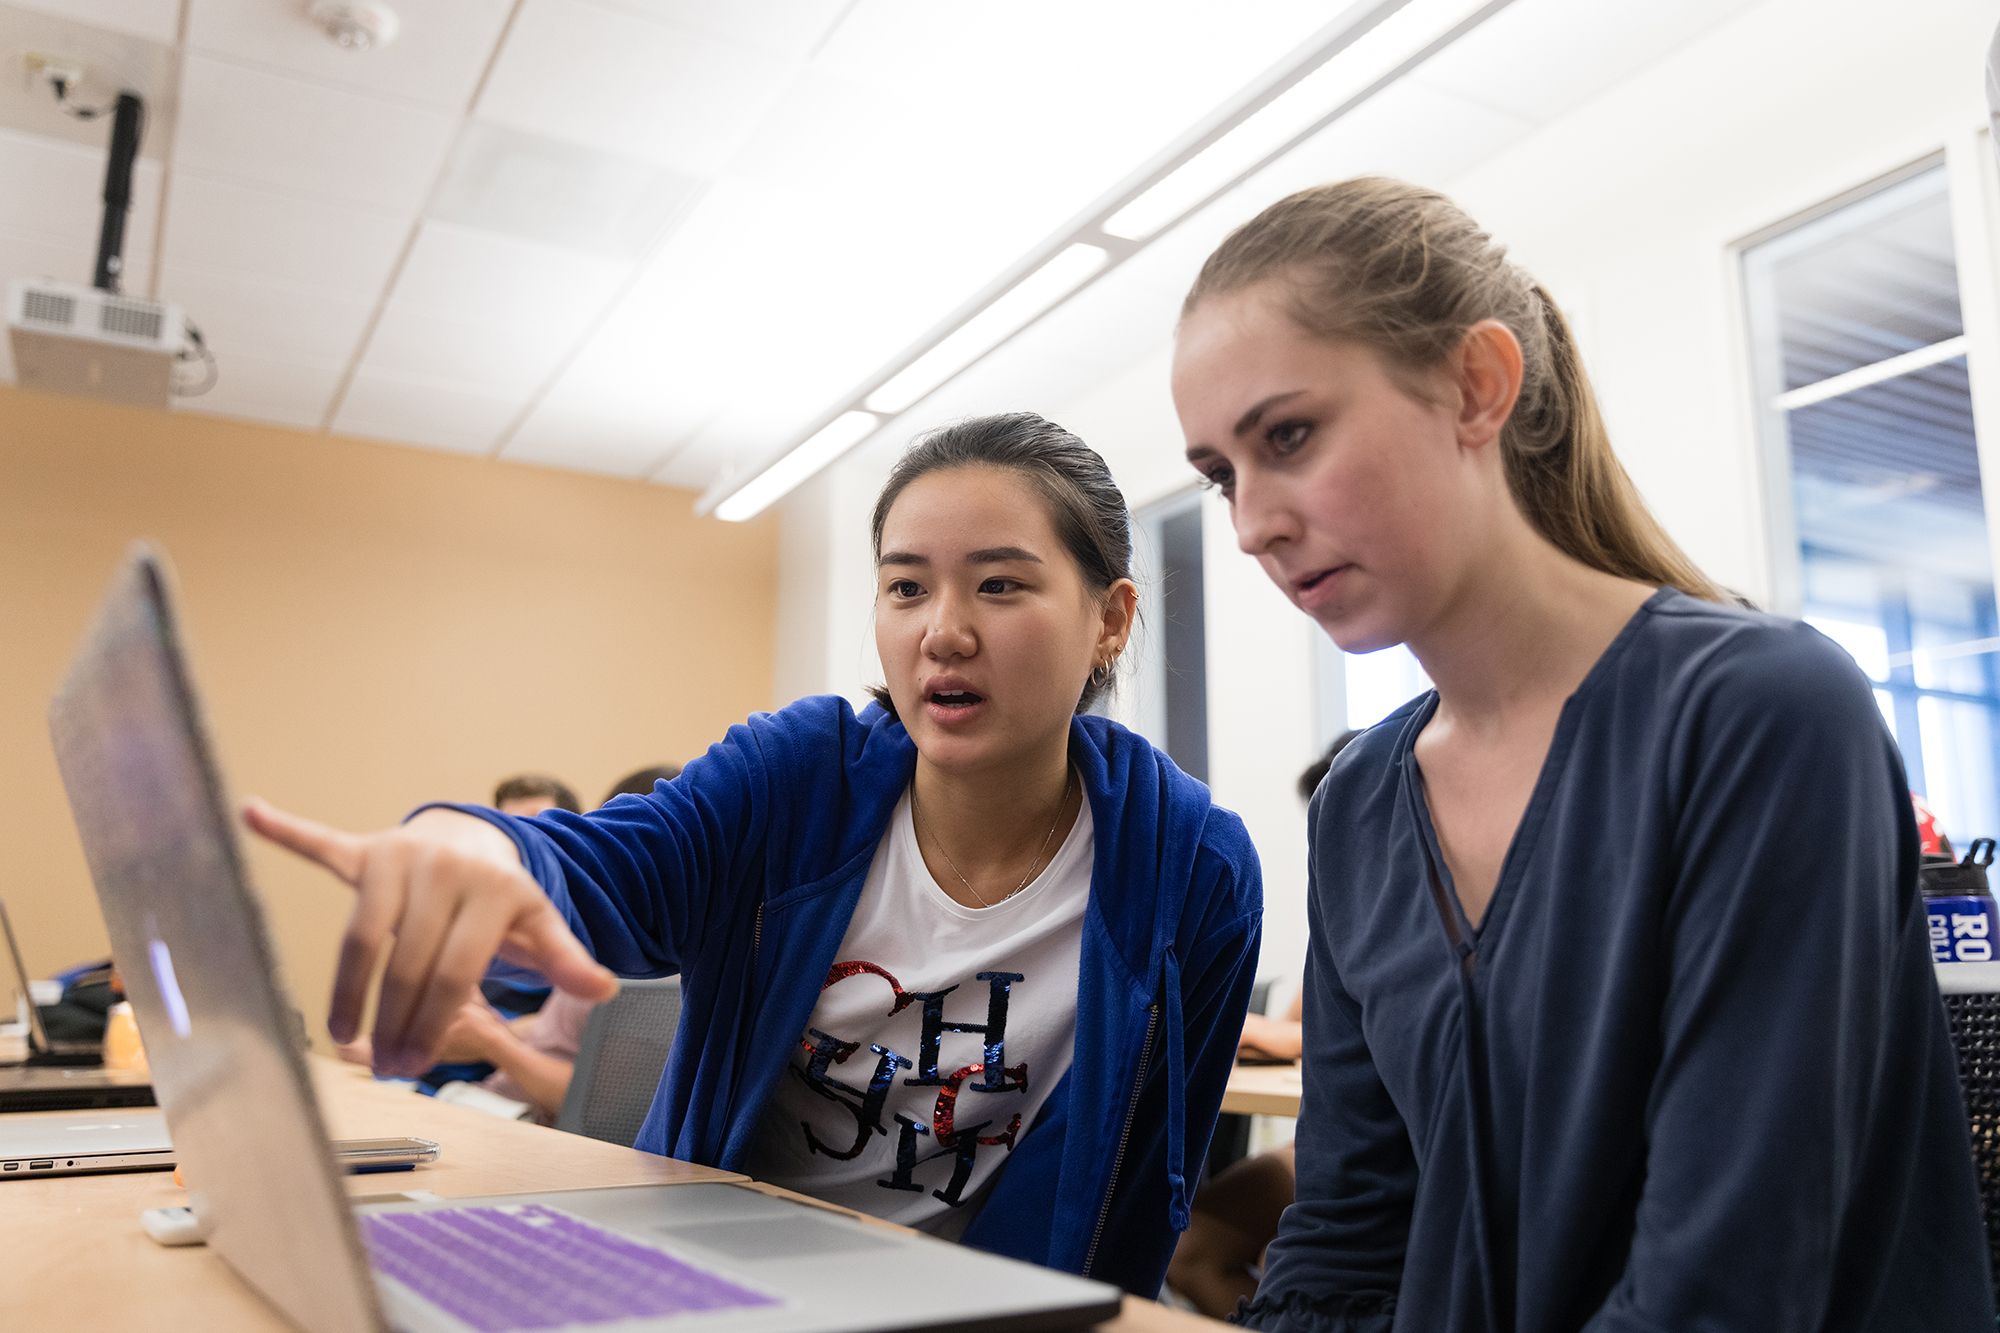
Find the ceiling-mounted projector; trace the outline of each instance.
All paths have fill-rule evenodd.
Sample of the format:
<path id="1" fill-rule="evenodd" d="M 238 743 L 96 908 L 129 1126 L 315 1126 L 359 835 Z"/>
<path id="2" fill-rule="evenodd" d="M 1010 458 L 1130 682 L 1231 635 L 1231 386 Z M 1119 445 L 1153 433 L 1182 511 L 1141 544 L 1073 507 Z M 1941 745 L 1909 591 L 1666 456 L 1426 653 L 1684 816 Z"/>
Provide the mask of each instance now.
<path id="1" fill-rule="evenodd" d="M 9 281 L 6 292 L 6 321 L 17 383 L 27 389 L 97 398 L 123 404 L 163 408 L 176 396 L 203 393 L 216 382 L 216 365 L 201 336 L 177 305 L 127 295 L 119 290 L 124 269 L 123 246 L 134 167 L 144 123 L 144 105 L 136 93 L 120 92 L 112 105 L 88 109 L 71 104 L 69 92 L 77 71 L 43 65 L 43 73 L 60 109 L 83 120 L 110 114 L 113 124 L 93 285 L 86 286 L 44 277 Z M 177 378 L 177 367 L 199 358 L 208 371 L 206 381 L 193 386 Z"/>
<path id="2" fill-rule="evenodd" d="M 184 313 L 177 307 L 80 285 L 37 279 L 10 281 L 7 291 L 7 324 L 17 381 L 22 388 L 92 397 L 138 406 L 167 407 L 175 393 L 175 369 L 187 353 Z"/>

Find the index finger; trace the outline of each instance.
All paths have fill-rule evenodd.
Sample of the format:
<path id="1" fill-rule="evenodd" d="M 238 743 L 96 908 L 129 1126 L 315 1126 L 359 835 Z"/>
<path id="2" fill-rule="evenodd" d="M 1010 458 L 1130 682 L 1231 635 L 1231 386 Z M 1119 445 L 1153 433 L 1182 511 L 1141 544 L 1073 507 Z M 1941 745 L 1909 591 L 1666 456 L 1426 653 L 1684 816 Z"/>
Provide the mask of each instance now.
<path id="1" fill-rule="evenodd" d="M 242 813 L 247 826 L 266 839 L 320 865 L 350 885 L 358 884 L 365 858 L 361 838 L 314 821 L 282 811 L 259 798 L 252 797 L 245 802 Z"/>
<path id="2" fill-rule="evenodd" d="M 523 919 L 516 921 L 506 938 L 500 955 L 541 971 L 554 987 L 578 998 L 600 1003 L 611 999 L 618 991 L 618 977 L 591 956 L 551 904 L 544 900 Z"/>

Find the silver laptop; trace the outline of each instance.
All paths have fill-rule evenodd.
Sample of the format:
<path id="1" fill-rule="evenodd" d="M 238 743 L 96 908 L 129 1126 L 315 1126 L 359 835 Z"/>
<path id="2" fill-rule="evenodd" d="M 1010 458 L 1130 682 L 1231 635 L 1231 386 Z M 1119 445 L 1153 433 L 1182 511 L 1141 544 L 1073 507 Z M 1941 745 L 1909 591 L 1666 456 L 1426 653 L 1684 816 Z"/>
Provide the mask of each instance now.
<path id="1" fill-rule="evenodd" d="M 19 1006 L 25 1013 L 29 1046 L 28 1064 L 89 1066 L 103 1064 L 101 1041 L 55 1040 L 50 1038 L 41 1017 L 40 1008 L 34 1001 L 27 969 L 3 901 L 0 901 L 0 935 L 4 935 Z"/>
<path id="2" fill-rule="evenodd" d="M 148 1073 L 141 1070 L 29 1065 L 17 1065 L 0 1068 L 0 1113 L 120 1107 L 150 1107 L 156 1103 Z"/>
<path id="3" fill-rule="evenodd" d="M 49 709 L 57 759 L 175 1145 L 198 1191 L 191 1200 L 211 1248 L 290 1320 L 310 1330 L 592 1329 L 817 1333 L 867 1329 L 1070 1328 L 1114 1317 L 1122 1299 L 1117 1289 L 725 1184 L 686 1184 L 353 1207 L 341 1188 L 300 1048 L 298 1030 L 241 857 L 219 771 L 206 743 L 159 556 L 138 547 L 123 568 Z"/>
<path id="4" fill-rule="evenodd" d="M 24 1062 L 0 1065 L 0 1113 L 155 1105 L 148 1074 L 140 1071 L 107 1069 L 103 1066 L 101 1042 L 55 1042 L 49 1037 L 31 993 L 27 971 L 4 904 L 0 902 L 0 935 L 4 935 L 7 954 L 18 996 L 26 1008 L 28 1053 Z"/>
<path id="5" fill-rule="evenodd" d="M 174 1166 L 174 1156 L 165 1122 L 157 1109 L 132 1111 L 89 1111 L 0 1119 L 0 1180 L 37 1176 L 166 1169 Z"/>

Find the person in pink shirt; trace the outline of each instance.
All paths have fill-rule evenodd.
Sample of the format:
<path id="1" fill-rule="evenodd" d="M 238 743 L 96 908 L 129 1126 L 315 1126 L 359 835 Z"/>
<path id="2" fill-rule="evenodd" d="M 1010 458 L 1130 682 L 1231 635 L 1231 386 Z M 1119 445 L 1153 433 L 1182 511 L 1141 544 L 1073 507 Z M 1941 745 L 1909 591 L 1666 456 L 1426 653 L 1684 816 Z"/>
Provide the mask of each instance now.
<path id="1" fill-rule="evenodd" d="M 538 1012 L 509 1020 L 478 998 L 464 1004 L 448 1029 L 439 1053 L 443 1063 L 487 1063 L 496 1070 L 476 1085 L 495 1095 L 528 1105 L 537 1123 L 552 1124 L 560 1111 L 569 1086 L 586 1021 L 595 1004 L 555 989 Z M 365 1065 L 372 1064 L 372 1048 L 367 1037 L 338 1047 L 342 1059 Z"/>

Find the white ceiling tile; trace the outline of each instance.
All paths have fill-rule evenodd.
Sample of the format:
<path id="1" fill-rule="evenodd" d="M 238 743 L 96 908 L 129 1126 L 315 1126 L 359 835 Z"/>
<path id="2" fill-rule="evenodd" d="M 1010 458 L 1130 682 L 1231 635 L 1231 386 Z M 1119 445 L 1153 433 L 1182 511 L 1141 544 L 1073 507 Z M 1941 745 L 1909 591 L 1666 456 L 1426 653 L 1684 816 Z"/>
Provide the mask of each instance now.
<path id="1" fill-rule="evenodd" d="M 64 3 L 61 16 L 0 5 L 0 126 L 75 144 L 103 155 L 111 138 L 112 120 L 102 117 L 88 119 L 68 114 L 56 103 L 51 87 L 28 75 L 26 61 L 30 54 L 55 58 L 81 71 L 82 79 L 70 87 L 68 99 L 73 108 L 110 107 L 121 90 L 138 94 L 145 106 L 139 149 L 142 159 L 159 159 L 171 137 L 178 72 L 178 54 L 163 42 L 74 20 L 75 5 Z"/>
<path id="2" fill-rule="evenodd" d="M 718 471 L 712 461 L 691 455 L 685 457 L 677 456 L 653 472 L 647 479 L 657 484 L 703 493 L 715 480 Z"/>
<path id="3" fill-rule="evenodd" d="M 516 393 L 534 389 L 547 381 L 633 272 L 631 265 L 448 224 L 424 223 L 366 352 L 363 367 L 409 377 L 456 382 Z"/>
<path id="4" fill-rule="evenodd" d="M 368 93 L 465 111 L 506 20 L 511 0 L 396 0 L 394 10 L 401 22 L 396 37 L 387 46 L 366 50 L 342 49 L 309 20 L 306 3 L 275 3 L 271 0 L 190 0 L 188 48 Z"/>
<path id="5" fill-rule="evenodd" d="M 184 309 L 188 318 L 200 328 L 208 345 L 226 360 L 244 352 L 343 367 L 354 359 L 375 304 L 372 295 L 358 297 L 325 290 L 308 290 L 186 264 L 171 263 L 162 273 L 161 290 Z"/>
<path id="6" fill-rule="evenodd" d="M 1612 86 L 1759 0 L 1682 0 L 1672 5 L 1608 5 L 1599 0 L 1518 0 L 1412 72 L 1412 80 L 1488 106 L 1543 122 Z"/>
<path id="7" fill-rule="evenodd" d="M 365 370 L 357 373 L 331 426 L 335 432 L 470 453 L 488 453 L 525 405 L 524 394 L 503 397 L 446 384 Z"/>
<path id="8" fill-rule="evenodd" d="M 814 66 L 869 85 L 902 87 L 928 101 L 943 98 L 947 115 L 961 103 L 983 104 L 1003 114 L 1074 116 L 1079 106 L 1088 113 L 1077 127 L 1083 133 L 1115 103 L 1132 103 L 1146 114 L 1168 113 L 1155 127 L 1163 140 L 1173 137 L 1339 15 L 1323 0 L 1261 0 L 1258 4 L 1226 6 L 1207 0 L 1016 0 L 1006 5 L 940 5 L 927 0 L 860 0 L 815 56 Z"/>
<path id="9" fill-rule="evenodd" d="M 460 118 L 441 110 L 385 101 L 191 53 L 186 59 L 176 166 L 335 199 L 350 205 L 409 215 L 418 211 L 438 175 Z"/>
<path id="10" fill-rule="evenodd" d="M 809 427 L 891 357 L 1108 187 L 1177 138 L 1331 18 L 1324 0 L 1274 0 L 1228 8 L 1203 0 L 1019 0 L 1002 8 L 916 0 L 394 0 L 404 33 L 389 49 L 351 54 L 327 46 L 302 16 L 306 0 L 189 0 L 189 49 L 160 293 L 205 327 L 223 369 L 216 391 L 180 407 L 315 428 L 333 407 L 342 432 L 513 459 L 703 489 L 723 467 L 760 458 Z M 1157 345 L 1170 328 L 1181 285 L 1223 228 L 1299 184 L 1374 169 L 1442 184 L 1551 116 L 1753 0 L 1694 0 L 1633 16 L 1595 0 L 1519 0 L 1465 42 L 1153 246 L 889 428 L 898 440 L 953 412 L 1058 405 Z M 97 228 L 106 126 L 71 123 L 0 80 L 0 278 L 31 272 L 87 281 Z M 64 30 L 161 88 L 149 150 L 169 142 L 173 81 L 171 0 L 29 0 L 36 15 L 0 0 L 0 60 L 18 32 Z M 126 252 L 140 291 L 160 176 L 144 163 Z M 516 14 L 472 122 L 459 117 L 511 9 Z M 346 367 L 377 306 L 383 310 L 360 369 L 336 405 Z M 521 419 L 557 366 L 564 372 Z"/>
<path id="11" fill-rule="evenodd" d="M 263 421 L 307 429 L 317 429 L 343 376 L 344 370 L 338 365 L 314 364 L 235 351 L 218 355 L 217 385 L 206 394 L 174 400 L 176 409 Z"/>
<path id="12" fill-rule="evenodd" d="M 91 282 L 102 216 L 104 154 L 21 134 L 0 132 L 0 232 L 44 242 L 70 258 L 49 275 L 73 282 Z M 123 249 L 126 266 L 125 290 L 144 293 L 144 275 L 149 272 L 162 175 L 156 164 L 144 160 L 135 167 Z"/>
<path id="13" fill-rule="evenodd" d="M 555 372 L 574 340 L 528 326 L 457 321 L 397 300 L 389 304 L 369 341 L 362 363 L 364 369 L 423 379 L 445 380 L 516 395 L 532 392 Z"/>
<path id="14" fill-rule="evenodd" d="M 730 168 L 731 177 L 757 177 L 799 188 L 831 188 L 846 184 L 860 193 L 908 174 L 911 162 L 948 163 L 958 126 L 897 84 L 863 82 L 812 65 L 801 72 L 742 148 Z"/>
<path id="15" fill-rule="evenodd" d="M 48 279 L 75 284 L 88 284 L 90 276 L 90 256 L 85 252 L 88 248 L 69 243 L 57 244 L 41 238 L 15 236 L 0 231 L 0 286 L 14 279 Z"/>
<path id="16" fill-rule="evenodd" d="M 1407 79 L 1393 84 L 1204 210 L 1217 227 L 1233 225 L 1297 189 L 1363 174 L 1384 174 L 1439 187 L 1534 130 L 1534 122 Z"/>
<path id="17" fill-rule="evenodd" d="M 635 157 L 598 151 L 562 140 L 485 122 L 469 121 L 456 142 L 428 211 L 433 218 L 629 261 L 644 257 L 699 194 L 704 183 Z"/>
<path id="18" fill-rule="evenodd" d="M 406 220 L 351 208 L 333 202 L 310 200 L 213 177 L 176 165 L 163 253 L 169 266 L 184 264 L 311 290 L 328 291 L 371 301 L 380 295 L 409 236 L 411 224 Z"/>
<path id="19" fill-rule="evenodd" d="M 730 445 L 711 440 L 694 440 L 675 452 L 651 472 L 649 479 L 661 484 L 704 492 L 731 468 L 759 461 L 770 453 L 773 447 L 766 441 L 756 446 Z"/>
<path id="20" fill-rule="evenodd" d="M 179 16 L 180 0 L 9 0 L 10 7 L 39 11 L 93 27 L 134 36 L 169 46 L 175 43 Z M 6 6 L 0 6 L 1 17 Z"/>
<path id="21" fill-rule="evenodd" d="M 75 246 L 59 245 L 33 236 L 12 236 L 0 231 L 0 285 L 18 278 L 53 278 L 58 282 L 88 282 L 90 278 L 90 261 L 86 255 L 81 261 Z"/>
<path id="22" fill-rule="evenodd" d="M 540 442 L 539 432 L 550 423 L 560 433 L 573 433 L 581 423 L 619 438 L 642 437 L 660 453 L 677 446 L 697 431 L 712 412 L 707 394 L 689 392 L 682 380 L 668 371 L 672 363 L 651 355 L 644 341 L 596 338 L 581 349 L 538 402 L 522 430 L 530 441 Z"/>
<path id="23" fill-rule="evenodd" d="M 567 343 L 581 334 L 634 272 L 631 264 L 433 220 L 424 223 L 397 279 L 392 304 L 411 306 L 463 322 L 551 331 L 555 340 Z"/>
<path id="24" fill-rule="evenodd" d="M 508 460 L 575 469 L 629 478 L 644 478 L 674 451 L 675 442 L 644 422 L 625 424 L 601 421 L 588 414 L 541 407 L 535 411 L 509 441 L 500 456 Z"/>
<path id="25" fill-rule="evenodd" d="M 1262 6 L 1252 19 L 1189 0 L 1143 5 L 1123 0 L 1082 7 L 1041 0 L 1000 10 L 863 1 L 805 73 L 796 79 L 730 168 L 649 264 L 645 276 L 564 378 L 566 386 L 600 358 L 672 383 L 682 403 L 704 421 L 696 448 L 723 457 L 758 456 L 796 437 L 1086 205 L 1327 20 L 1323 7 L 1302 3 Z M 1022 69 L 1033 68 L 1036 83 L 1065 88 L 1062 98 L 1021 97 Z"/>
<path id="26" fill-rule="evenodd" d="M 599 0 L 605 7 L 625 10 L 642 16 L 675 24 L 722 40 L 792 56 L 804 56 L 823 41 L 848 7 L 830 0 L 734 0 L 730 3 L 717 3 L 713 0 Z"/>
<path id="27" fill-rule="evenodd" d="M 49 279 L 77 285 L 89 285 L 93 275 L 94 245 L 73 241 L 57 245 L 44 239 L 13 236 L 0 231 L 0 287 L 11 279 Z M 130 294 L 145 296 L 150 292 L 151 266 L 147 252 L 134 252 L 129 246 L 126 252 L 127 263 L 120 288 Z"/>
<path id="28" fill-rule="evenodd" d="M 816 66 L 864 82 L 887 80 L 908 84 L 920 81 L 936 87 L 949 87 L 955 72 L 964 77 L 982 77 L 984 62 L 967 59 L 980 51 L 997 53 L 1011 46 L 1015 55 L 1024 39 L 1011 35 L 1015 26 L 1007 22 L 996 7 L 969 5 L 939 5 L 917 0 L 860 0 L 815 56 Z M 1021 26 L 1032 27 L 1032 18 Z"/>
<path id="29" fill-rule="evenodd" d="M 1050 410 L 1077 400 L 1155 350 L 1170 336 L 1181 298 L 1204 257 L 1232 228 L 1277 199 L 1309 184 L 1376 172 L 1439 186 L 1533 131 L 1529 121 L 1408 82 L 1395 84 L 1276 163 L 1160 237 L 1130 260 L 1026 330 L 891 424 L 885 433 L 900 441 L 951 418 L 1009 410 Z M 718 456 L 755 458 L 759 438 L 750 415 L 739 410 L 722 417 L 698 445 Z"/>
<path id="30" fill-rule="evenodd" d="M 475 109 L 481 119 L 651 161 L 697 177 L 720 172 L 799 66 L 797 62 L 704 36 L 694 31 L 573 0 L 525 0 Z"/>

